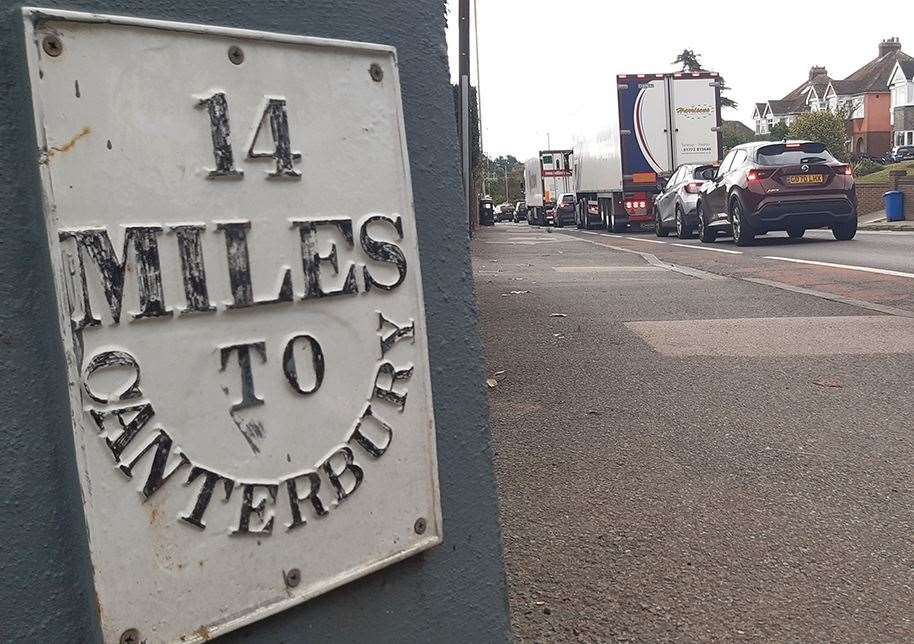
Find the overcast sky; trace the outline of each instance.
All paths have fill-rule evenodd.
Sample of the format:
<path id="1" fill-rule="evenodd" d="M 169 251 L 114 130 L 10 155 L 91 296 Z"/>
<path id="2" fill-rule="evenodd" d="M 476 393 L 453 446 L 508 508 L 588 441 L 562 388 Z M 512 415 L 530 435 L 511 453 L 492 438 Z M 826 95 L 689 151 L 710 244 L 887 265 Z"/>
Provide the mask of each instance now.
<path id="1" fill-rule="evenodd" d="M 616 121 L 615 74 L 674 71 L 671 61 L 686 47 L 700 54 L 703 67 L 723 74 L 739 109 L 724 111 L 724 119 L 738 119 L 750 125 L 754 102 L 781 97 L 806 79 L 811 65 L 824 65 L 832 78 L 843 78 L 876 56 L 880 39 L 898 35 L 905 51 L 914 55 L 914 1 L 898 0 L 870 5 L 872 10 L 849 11 L 841 2 L 826 3 L 772 0 L 762 3 L 693 4 L 663 0 L 618 3 L 605 0 L 477 0 L 484 150 L 491 157 L 510 153 L 523 160 L 546 146 L 548 132 L 553 148 L 571 147 L 574 138 L 608 128 Z M 457 0 L 448 0 L 448 41 L 452 79 L 457 80 Z"/>

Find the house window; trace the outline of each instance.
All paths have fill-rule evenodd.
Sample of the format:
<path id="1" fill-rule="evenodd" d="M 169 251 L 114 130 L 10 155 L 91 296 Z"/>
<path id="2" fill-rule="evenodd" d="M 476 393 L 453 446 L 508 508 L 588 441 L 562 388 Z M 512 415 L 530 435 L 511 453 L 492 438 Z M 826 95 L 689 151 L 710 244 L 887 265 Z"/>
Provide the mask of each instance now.
<path id="1" fill-rule="evenodd" d="M 910 145 L 914 144 L 914 131 L 910 131 L 906 132 L 906 145 Z"/>

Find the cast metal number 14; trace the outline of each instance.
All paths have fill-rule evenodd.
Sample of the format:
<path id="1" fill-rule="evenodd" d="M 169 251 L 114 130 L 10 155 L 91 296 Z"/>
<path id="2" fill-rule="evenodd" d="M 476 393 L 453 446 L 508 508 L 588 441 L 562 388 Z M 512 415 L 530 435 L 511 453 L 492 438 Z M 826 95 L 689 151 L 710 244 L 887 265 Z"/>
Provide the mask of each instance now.
<path id="1" fill-rule="evenodd" d="M 275 162 L 275 170 L 267 174 L 268 178 L 299 179 L 302 173 L 293 167 L 293 163 L 301 158 L 301 154 L 291 149 L 287 111 L 285 98 L 267 96 L 265 106 L 257 125 L 251 137 L 247 152 L 246 159 L 272 158 Z M 231 144 L 227 97 L 224 92 L 216 92 L 209 96 L 198 100 L 198 106 L 207 108 L 210 122 L 215 168 L 208 171 L 208 178 L 243 178 L 243 170 L 235 168 L 234 153 Z M 255 147 L 265 121 L 268 120 L 273 142 L 273 151 L 257 151 Z"/>

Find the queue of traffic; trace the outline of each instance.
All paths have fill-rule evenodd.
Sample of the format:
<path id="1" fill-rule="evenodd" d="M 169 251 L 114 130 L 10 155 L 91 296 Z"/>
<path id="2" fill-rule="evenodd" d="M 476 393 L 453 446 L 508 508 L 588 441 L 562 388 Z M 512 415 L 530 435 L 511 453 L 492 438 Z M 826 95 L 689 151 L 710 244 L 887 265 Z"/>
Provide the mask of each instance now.
<path id="1" fill-rule="evenodd" d="M 737 245 L 750 244 L 756 235 L 782 230 L 792 238 L 802 237 L 809 228 L 830 228 L 837 240 L 852 240 L 857 230 L 857 199 L 852 167 L 837 160 L 824 145 L 810 141 L 759 141 L 737 146 L 722 155 L 720 136 L 720 81 L 714 72 L 684 72 L 672 74 L 618 75 L 618 128 L 609 128 L 593 137 L 579 140 L 571 149 L 545 150 L 525 162 L 525 191 L 524 212 L 511 212 L 513 221 L 526 219 L 529 224 L 560 227 L 573 225 L 585 229 L 600 227 L 620 234 L 632 228 L 652 227 L 659 238 L 673 233 L 685 240 L 697 235 L 703 243 L 712 243 L 719 237 L 731 236 Z"/>

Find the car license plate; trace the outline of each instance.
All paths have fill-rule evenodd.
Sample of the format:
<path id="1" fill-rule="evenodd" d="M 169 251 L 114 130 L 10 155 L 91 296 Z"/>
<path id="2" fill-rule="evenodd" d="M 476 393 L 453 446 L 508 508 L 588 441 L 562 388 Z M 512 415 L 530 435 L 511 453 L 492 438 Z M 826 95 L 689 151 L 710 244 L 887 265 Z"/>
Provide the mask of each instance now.
<path id="1" fill-rule="evenodd" d="M 811 185 L 822 184 L 825 180 L 824 175 L 820 174 L 813 174 L 809 175 L 793 175 L 787 176 L 786 181 L 787 185 Z"/>

